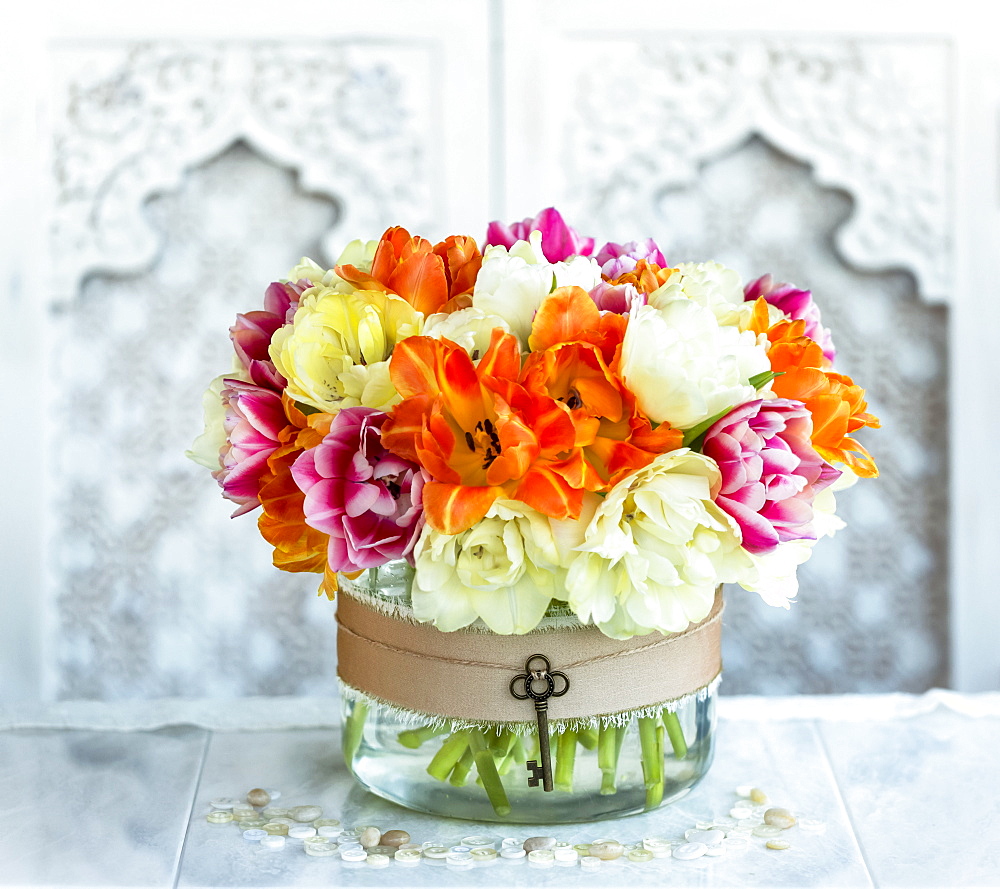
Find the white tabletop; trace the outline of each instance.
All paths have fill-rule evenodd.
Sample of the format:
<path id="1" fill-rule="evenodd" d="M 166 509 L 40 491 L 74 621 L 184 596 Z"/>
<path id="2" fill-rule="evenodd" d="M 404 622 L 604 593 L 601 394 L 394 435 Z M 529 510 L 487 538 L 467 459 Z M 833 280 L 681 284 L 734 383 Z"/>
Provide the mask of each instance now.
<path id="1" fill-rule="evenodd" d="M 365 793 L 348 778 L 340 756 L 336 699 L 252 699 L 231 702 L 167 701 L 126 704 L 86 703 L 0 709 L 0 789 L 5 809 L 0 837 L 0 886 L 268 887 L 525 886 L 1000 887 L 1000 696 L 933 692 L 920 695 L 720 699 L 717 756 L 708 776 L 687 798 L 655 812 L 619 820 L 550 827 L 467 823 L 412 813 Z M 763 788 L 773 802 L 821 825 L 785 831 L 789 850 L 771 851 L 756 837 L 746 852 L 688 862 L 665 857 L 648 863 L 610 862 L 592 874 L 576 866 L 543 869 L 521 861 L 460 869 L 428 863 L 379 869 L 306 856 L 301 847 L 270 854 L 245 841 L 236 827 L 205 822 L 212 798 L 240 796 L 256 785 L 282 790 L 281 805 L 316 803 L 346 825 L 367 824 L 408 830 L 414 841 L 437 840 L 451 846 L 472 833 L 524 837 L 547 834 L 576 843 L 608 837 L 631 843 L 656 834 L 678 839 L 697 822 L 727 814 L 735 799 L 735 787 L 751 783 Z"/>

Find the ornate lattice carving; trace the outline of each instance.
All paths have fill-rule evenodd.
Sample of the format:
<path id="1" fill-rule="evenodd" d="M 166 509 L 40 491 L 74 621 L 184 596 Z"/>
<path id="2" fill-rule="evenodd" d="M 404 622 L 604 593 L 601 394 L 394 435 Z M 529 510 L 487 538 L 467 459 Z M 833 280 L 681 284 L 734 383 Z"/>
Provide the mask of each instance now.
<path id="1" fill-rule="evenodd" d="M 838 511 L 848 527 L 816 547 L 812 559 L 799 569 L 800 595 L 789 612 L 771 608 L 737 587 L 727 589 L 726 631 L 724 635 L 725 691 L 747 693 L 918 691 L 947 682 L 947 459 L 947 319 L 943 307 L 923 305 L 916 297 L 911 276 L 901 273 L 865 274 L 846 268 L 832 249 L 832 234 L 852 212 L 849 197 L 818 187 L 806 168 L 755 139 L 702 169 L 696 184 L 661 195 L 655 209 L 674 234 L 661 243 L 672 262 L 714 257 L 741 271 L 745 279 L 767 272 L 812 289 L 838 349 L 837 366 L 868 388 L 870 408 L 883 422 L 881 431 L 860 433 L 879 463 L 881 478 L 862 482 L 838 496 Z"/>
<path id="2" fill-rule="evenodd" d="M 430 60 L 427 47 L 300 43 L 220 44 L 150 43 L 112 47 L 67 49 L 54 53 L 52 241 L 54 279 L 62 297 L 71 296 L 85 274 L 92 271 L 139 272 L 150 266 L 160 242 L 141 211 L 149 195 L 178 187 L 186 171 L 242 138 L 270 159 L 298 171 L 304 188 L 338 199 L 340 212 L 323 242 L 328 256 L 335 256 L 345 241 L 358 236 L 377 237 L 386 226 L 405 219 L 417 230 L 436 220 L 428 128 L 431 117 Z"/>
<path id="3" fill-rule="evenodd" d="M 947 42 L 685 35 L 663 40 L 614 45 L 574 42 L 572 57 L 589 63 L 578 74 L 560 166 L 567 170 L 572 218 L 587 220 L 600 234 L 619 235 L 622 230 L 649 231 L 667 240 L 686 220 L 665 220 L 655 211 L 655 197 L 665 189 L 695 181 L 701 162 L 727 152 L 754 132 L 811 166 L 818 183 L 845 189 L 856 198 L 855 212 L 835 237 L 846 260 L 869 271 L 903 266 L 916 274 L 921 295 L 932 301 L 945 300 L 952 289 L 951 203 L 949 189 L 948 48 Z"/>

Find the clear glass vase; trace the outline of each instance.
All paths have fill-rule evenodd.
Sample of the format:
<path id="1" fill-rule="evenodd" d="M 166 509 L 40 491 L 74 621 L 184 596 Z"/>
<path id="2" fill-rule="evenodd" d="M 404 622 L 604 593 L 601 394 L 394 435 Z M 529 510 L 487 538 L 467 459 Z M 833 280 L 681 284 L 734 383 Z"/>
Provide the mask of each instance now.
<path id="1" fill-rule="evenodd" d="M 347 767 L 359 783 L 377 795 L 408 808 L 437 815 L 473 820 L 515 823 L 559 823 L 582 822 L 648 811 L 686 795 L 707 772 L 713 757 L 716 683 L 680 700 L 641 710 L 566 722 L 555 721 L 549 726 L 553 792 L 529 784 L 528 761 L 541 762 L 536 722 L 478 724 L 474 726 L 381 703 L 351 689 L 343 688 L 343 747 Z M 409 579 L 405 565 L 394 563 L 381 569 L 371 569 L 347 584 L 343 592 L 407 606 Z M 605 712 L 614 710 L 613 699 Z"/>

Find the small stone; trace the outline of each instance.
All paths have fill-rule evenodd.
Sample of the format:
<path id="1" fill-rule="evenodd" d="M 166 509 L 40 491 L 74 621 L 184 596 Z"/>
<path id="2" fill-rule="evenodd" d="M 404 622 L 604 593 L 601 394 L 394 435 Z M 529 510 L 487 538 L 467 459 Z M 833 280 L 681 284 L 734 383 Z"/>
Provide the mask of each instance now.
<path id="1" fill-rule="evenodd" d="M 322 811 L 321 807 L 313 805 L 295 806 L 290 811 L 290 817 L 300 822 L 311 822 L 322 817 Z"/>
<path id="2" fill-rule="evenodd" d="M 263 807 L 268 805 L 271 801 L 271 796 L 267 791 L 261 788 L 254 788 L 247 793 L 246 800 L 250 805 L 257 807 Z"/>
<path id="3" fill-rule="evenodd" d="M 685 844 L 675 847 L 672 852 L 673 857 L 682 860 L 693 860 L 701 857 L 706 854 L 707 848 L 703 843 L 685 843 Z"/>
<path id="4" fill-rule="evenodd" d="M 551 849 L 555 847 L 556 841 L 555 837 L 545 836 L 537 836 L 529 838 L 523 842 L 522 847 L 526 853 L 530 853 L 534 851 Z"/>
<path id="5" fill-rule="evenodd" d="M 751 802 L 757 805 L 765 805 L 768 801 L 768 796 L 762 789 L 754 787 L 750 792 L 749 798 Z"/>
<path id="6" fill-rule="evenodd" d="M 651 851 L 644 849 L 635 849 L 628 852 L 628 861 L 644 863 L 651 861 L 655 857 Z"/>
<path id="7" fill-rule="evenodd" d="M 774 807 L 767 810 L 764 814 L 764 822 L 768 825 L 778 827 L 784 830 L 793 827 L 796 823 L 796 818 L 789 810 L 778 807 Z"/>
<path id="8" fill-rule="evenodd" d="M 613 840 L 592 844 L 589 851 L 589 855 L 605 861 L 615 860 L 621 857 L 624 852 L 624 846 L 620 843 Z"/>
<path id="9" fill-rule="evenodd" d="M 769 825 L 761 825 L 754 828 L 752 834 L 755 836 L 763 838 L 772 838 L 777 836 L 782 832 L 782 828 Z"/>
<path id="10" fill-rule="evenodd" d="M 380 841 L 380 845 L 389 846 L 396 848 L 404 844 L 409 843 L 410 839 L 410 835 L 406 830 L 394 829 L 386 832 L 381 835 Z"/>
<path id="11" fill-rule="evenodd" d="M 379 845 L 381 837 L 381 831 L 376 827 L 366 827 L 357 838 L 357 840 L 363 848 L 370 848 Z"/>
<path id="12" fill-rule="evenodd" d="M 784 840 L 775 839 L 767 841 L 766 848 L 773 850 L 786 850 L 791 848 L 791 844 Z"/>

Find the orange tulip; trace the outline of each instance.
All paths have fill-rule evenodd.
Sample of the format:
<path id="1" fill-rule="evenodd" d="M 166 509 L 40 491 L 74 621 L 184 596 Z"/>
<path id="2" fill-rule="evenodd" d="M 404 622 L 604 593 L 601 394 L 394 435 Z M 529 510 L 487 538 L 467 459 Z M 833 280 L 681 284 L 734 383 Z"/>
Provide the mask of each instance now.
<path id="1" fill-rule="evenodd" d="M 657 454 L 681 447 L 683 434 L 664 424 L 655 429 L 639 410 L 633 395 L 616 373 L 627 318 L 615 313 L 601 313 L 587 292 L 580 287 L 565 287 L 557 290 L 543 301 L 534 319 L 529 344 L 532 350 L 521 373 L 521 381 L 529 391 L 542 393 L 566 405 L 573 420 L 576 431 L 575 447 L 581 449 L 578 465 L 579 485 L 591 491 L 606 491 L 627 475 L 649 464 Z"/>
<path id="2" fill-rule="evenodd" d="M 772 370 L 781 374 L 772 382 L 772 391 L 780 397 L 803 402 L 813 417 L 812 443 L 818 453 L 827 461 L 844 463 L 861 477 L 878 477 L 877 465 L 865 448 L 849 436 L 862 427 L 880 428 L 880 420 L 866 411 L 865 392 L 850 377 L 833 372 L 821 346 L 805 335 L 805 320 L 782 320 L 770 326 L 766 301 L 761 297 L 756 300 L 749 329 L 758 334 L 765 333 L 769 341 L 768 355 Z"/>
<path id="3" fill-rule="evenodd" d="M 273 564 L 280 569 L 291 572 L 326 573 L 328 535 L 306 525 L 303 505 L 305 496 L 294 482 L 291 473 L 291 466 L 302 451 L 318 444 L 329 429 L 331 415 L 320 413 L 305 415 L 286 394 L 281 398 L 290 424 L 281 432 L 279 438 L 283 443 L 268 459 L 269 478 L 262 483 L 260 491 L 262 513 L 258 520 L 258 527 L 264 539 L 274 547 Z M 328 588 L 327 595 L 332 598 Z"/>
<path id="4" fill-rule="evenodd" d="M 498 498 L 518 499 L 554 518 L 577 518 L 582 504 L 582 490 L 571 481 L 578 473 L 578 462 L 574 460 L 575 427 L 567 409 L 552 398 L 528 391 L 517 382 L 520 369 L 520 356 L 516 338 L 496 328 L 487 352 L 477 366 L 463 349 L 450 341 L 413 336 L 396 345 L 390 364 L 390 375 L 402 398 L 383 427 L 382 444 L 399 455 L 420 464 L 429 478 L 423 489 L 424 514 L 431 528 L 454 535 L 478 522 Z"/>
<path id="5" fill-rule="evenodd" d="M 453 236 L 434 246 L 421 237 L 411 236 L 405 228 L 393 227 L 385 232 L 376 249 L 370 273 L 362 272 L 352 265 L 337 266 L 335 270 L 340 277 L 362 290 L 376 290 L 398 295 L 426 316 L 438 312 L 451 312 L 471 305 L 471 293 L 483 259 L 474 240 L 464 236 Z"/>
<path id="6" fill-rule="evenodd" d="M 661 287 L 677 269 L 673 268 L 662 268 L 656 264 L 642 258 L 636 264 L 634 270 L 620 275 L 607 282 L 613 285 L 632 284 L 640 293 L 650 294 Z"/>

